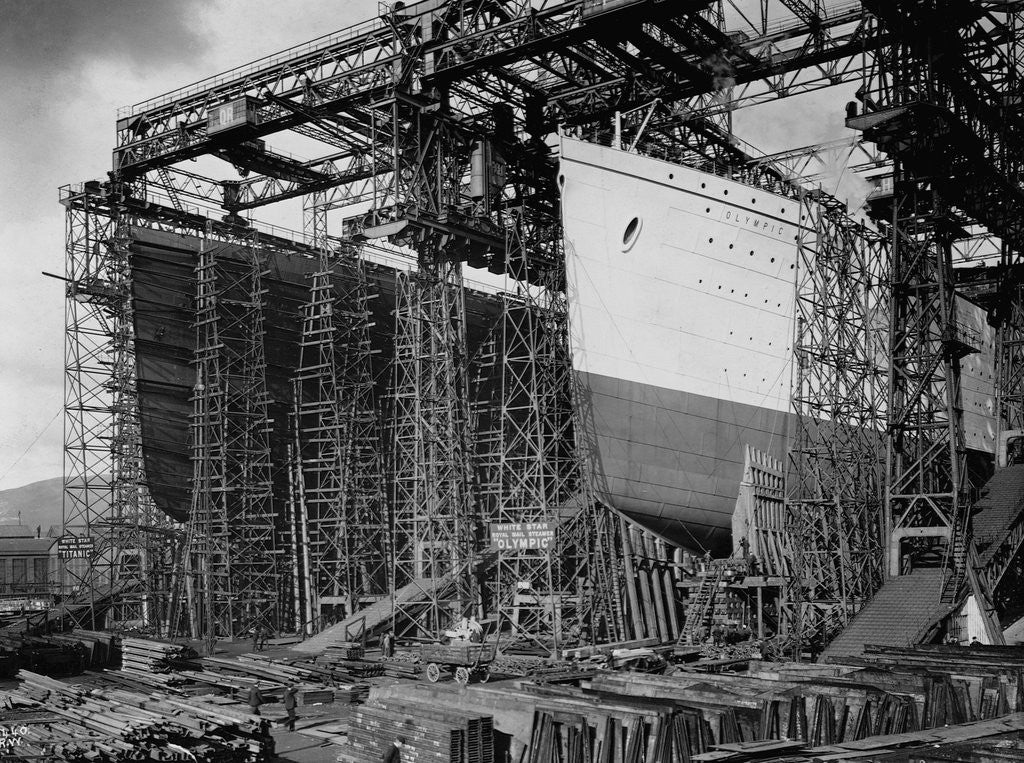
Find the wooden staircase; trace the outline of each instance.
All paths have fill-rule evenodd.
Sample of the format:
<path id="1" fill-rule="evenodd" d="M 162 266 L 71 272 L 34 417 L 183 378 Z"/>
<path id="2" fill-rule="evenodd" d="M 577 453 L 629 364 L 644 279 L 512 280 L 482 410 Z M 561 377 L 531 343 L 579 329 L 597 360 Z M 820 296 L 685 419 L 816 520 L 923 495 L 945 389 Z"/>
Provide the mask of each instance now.
<path id="1" fill-rule="evenodd" d="M 726 569 L 725 565 L 717 564 L 707 569 L 696 592 L 687 607 L 684 625 L 680 633 L 679 642 L 685 644 L 690 644 L 699 637 L 702 629 L 708 625 L 713 611 L 714 602 L 720 584 L 724 577 Z"/>

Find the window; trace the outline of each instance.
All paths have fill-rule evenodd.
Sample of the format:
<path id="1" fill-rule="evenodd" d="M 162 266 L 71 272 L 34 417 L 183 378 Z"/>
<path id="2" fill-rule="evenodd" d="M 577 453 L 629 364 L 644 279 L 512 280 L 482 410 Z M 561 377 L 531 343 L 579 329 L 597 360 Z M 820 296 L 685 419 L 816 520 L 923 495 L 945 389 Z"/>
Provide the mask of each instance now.
<path id="1" fill-rule="evenodd" d="M 38 557 L 33 560 L 33 566 L 34 582 L 38 587 L 43 586 L 49 582 L 48 577 L 48 559 L 45 557 Z"/>
<path id="2" fill-rule="evenodd" d="M 27 559 L 23 558 L 15 558 L 11 560 L 12 568 L 12 585 L 15 589 L 24 588 L 27 584 Z"/>

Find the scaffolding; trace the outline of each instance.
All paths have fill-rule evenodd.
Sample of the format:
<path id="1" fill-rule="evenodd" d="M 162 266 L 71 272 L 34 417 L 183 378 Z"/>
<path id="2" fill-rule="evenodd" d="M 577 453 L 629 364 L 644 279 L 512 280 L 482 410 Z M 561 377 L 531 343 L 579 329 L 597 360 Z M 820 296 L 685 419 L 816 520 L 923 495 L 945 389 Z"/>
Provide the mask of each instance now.
<path id="1" fill-rule="evenodd" d="M 521 206 L 509 212 L 506 233 L 506 291 L 499 295 L 502 309 L 476 366 L 476 448 L 483 520 L 491 526 L 525 534 L 526 524 L 543 540 L 543 547 L 493 547 L 497 564 L 488 581 L 490 608 L 509 631 L 509 638 L 557 650 L 561 632 L 575 616 L 577 599 L 570 587 L 575 579 L 571 558 L 561 554 L 555 539 L 562 520 L 579 509 L 578 497 L 580 474 L 576 459 L 570 393 L 571 387 L 561 230 L 557 220 Z"/>
<path id="2" fill-rule="evenodd" d="M 159 628 L 167 616 L 170 569 L 175 557 L 175 533 L 168 518 L 156 509 L 146 487 L 137 393 L 130 251 L 133 217 L 124 209 L 109 205 L 107 186 L 63 187 L 60 199 L 66 208 L 66 240 L 65 403 L 63 535 L 92 540 L 88 558 L 66 560 L 61 589 L 70 602 L 91 605 L 68 610 L 78 627 L 95 628 L 100 624 Z"/>
<path id="3" fill-rule="evenodd" d="M 473 496 L 468 425 L 468 394 L 465 347 L 465 310 L 460 263 L 449 261 L 422 263 L 418 273 L 397 275 L 393 401 L 393 434 L 394 450 L 392 548 L 395 590 L 411 585 L 420 592 L 395 602 L 395 623 L 414 623 L 416 630 L 435 638 L 455 618 L 472 613 L 478 601 L 473 564 L 480 542 L 480 527 Z"/>
<path id="4" fill-rule="evenodd" d="M 299 365 L 294 381 L 294 425 L 297 459 L 292 488 L 292 547 L 296 626 L 305 632 L 319 629 L 321 618 L 340 619 L 387 595 L 390 581 L 388 515 L 379 433 L 380 424 L 372 376 L 371 315 L 365 265 L 357 249 L 350 246 L 334 251 L 321 249 L 317 271 L 311 275 L 310 301 L 304 306 Z"/>
<path id="5" fill-rule="evenodd" d="M 883 522 L 884 466 L 882 459 L 888 383 L 887 336 L 889 329 L 889 245 L 885 235 L 852 219 L 841 203 L 820 192 L 808 192 L 801 200 L 802 225 L 798 242 L 797 325 L 794 352 L 796 364 L 793 403 L 797 430 L 790 454 L 793 467 L 787 503 L 786 548 L 789 565 L 782 615 L 797 654 L 806 646 L 819 649 L 838 633 L 884 582 L 885 527 Z"/>
<path id="6" fill-rule="evenodd" d="M 253 233 L 232 244 L 203 239 L 196 269 L 196 344 L 191 443 L 193 466 L 192 504 L 188 521 L 187 572 L 188 610 L 193 637 L 203 636 L 211 643 L 217 637 L 234 637 L 258 629 L 276 629 L 281 622 L 277 544 L 271 474 L 270 428 L 263 335 L 263 267 L 257 234 Z M 242 253 L 241 261 L 228 262 L 221 256 L 225 250 Z"/>

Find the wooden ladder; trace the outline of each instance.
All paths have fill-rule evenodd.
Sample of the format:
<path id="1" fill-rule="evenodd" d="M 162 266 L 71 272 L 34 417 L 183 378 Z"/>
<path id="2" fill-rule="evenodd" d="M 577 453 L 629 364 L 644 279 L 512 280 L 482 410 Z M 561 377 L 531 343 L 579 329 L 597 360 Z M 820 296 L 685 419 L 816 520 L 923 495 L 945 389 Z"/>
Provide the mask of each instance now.
<path id="1" fill-rule="evenodd" d="M 713 568 L 707 569 L 698 589 L 692 600 L 687 607 L 685 623 L 680 634 L 680 642 L 690 644 L 707 622 L 710 616 L 719 585 L 724 575 L 726 569 L 724 565 L 717 565 Z"/>

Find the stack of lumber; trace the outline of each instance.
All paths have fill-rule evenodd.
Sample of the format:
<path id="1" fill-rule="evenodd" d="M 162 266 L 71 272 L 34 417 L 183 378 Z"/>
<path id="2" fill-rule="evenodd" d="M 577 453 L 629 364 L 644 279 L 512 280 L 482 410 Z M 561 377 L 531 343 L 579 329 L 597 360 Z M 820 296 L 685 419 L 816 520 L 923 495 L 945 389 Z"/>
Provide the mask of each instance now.
<path id="1" fill-rule="evenodd" d="M 369 686 L 366 684 L 351 684 L 334 688 L 334 702 L 341 704 L 361 704 L 367 701 L 369 694 Z"/>
<path id="2" fill-rule="evenodd" d="M 155 673 L 167 673 L 182 663 L 197 656 L 195 651 L 189 646 L 154 640 L 135 638 L 123 638 L 122 643 L 122 665 L 124 669 L 142 672 Z"/>
<path id="3" fill-rule="evenodd" d="M 69 643 L 80 644 L 85 653 L 87 667 L 99 669 L 109 667 L 117 661 L 119 649 L 118 639 L 111 633 L 76 629 L 68 633 L 50 636 L 52 639 Z"/>
<path id="4" fill-rule="evenodd" d="M 401 755 L 403 761 L 435 761 L 439 763 L 494 763 L 493 719 L 487 715 L 444 708 L 428 703 L 392 698 L 375 701 L 356 710 L 349 721 L 347 747 L 337 758 L 352 763 L 376 763 L 393 745 L 396 739 L 403 738 L 404 744 Z"/>
<path id="5" fill-rule="evenodd" d="M 399 678 L 416 678 L 423 671 L 416 663 L 397 660 L 393 658 L 382 664 L 383 675 Z"/>
<path id="6" fill-rule="evenodd" d="M 358 642 L 348 641 L 339 641 L 328 644 L 324 653 L 344 660 L 362 660 L 365 655 L 365 650 L 362 644 Z"/>
<path id="7" fill-rule="evenodd" d="M 87 666 L 87 656 L 85 648 L 78 640 L 66 640 L 59 637 L 47 636 L 34 636 L 23 633 L 3 632 L 0 636 L 0 652 L 17 657 L 11 661 L 18 667 L 32 670 L 49 676 L 66 676 L 80 674 Z"/>
<path id="8" fill-rule="evenodd" d="M 151 759 L 172 759 L 215 761 L 226 763 L 261 763 L 272 759 L 273 744 L 266 721 L 243 710 L 210 703 L 198 698 L 181 699 L 155 693 L 147 695 L 120 689 L 88 689 L 67 685 L 38 674 L 21 671 L 18 677 L 22 682 L 17 690 L 6 692 L 11 701 L 47 710 L 55 716 L 55 720 L 24 725 L 20 730 L 17 753 L 20 758 L 72 761 L 117 761 Z"/>
<path id="9" fill-rule="evenodd" d="M 349 659 L 334 655 L 329 652 L 315 657 L 315 664 L 330 669 L 333 673 L 348 676 L 352 678 L 365 678 L 383 675 L 385 671 L 385 665 L 376 661 L 358 659 Z"/>

